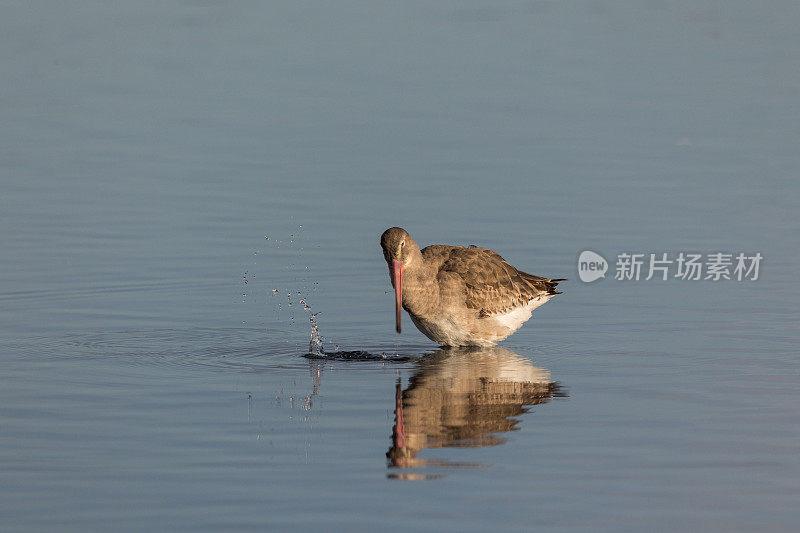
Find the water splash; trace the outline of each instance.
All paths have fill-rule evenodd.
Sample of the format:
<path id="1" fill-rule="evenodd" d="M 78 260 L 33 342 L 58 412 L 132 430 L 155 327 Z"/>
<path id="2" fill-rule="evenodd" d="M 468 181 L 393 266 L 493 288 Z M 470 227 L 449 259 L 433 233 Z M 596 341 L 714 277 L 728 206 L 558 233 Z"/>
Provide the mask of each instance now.
<path id="1" fill-rule="evenodd" d="M 323 338 L 318 327 L 317 317 L 322 312 L 312 313 L 311 308 L 307 303 L 305 297 L 301 297 L 299 301 L 308 313 L 311 326 L 311 330 L 309 346 L 309 352 L 303 356 L 310 359 L 341 360 L 351 360 L 372 361 L 376 360 L 400 362 L 410 361 L 416 359 L 415 357 L 402 355 L 394 353 L 387 353 L 375 354 L 365 351 L 360 350 L 352 351 L 339 350 L 338 344 L 334 344 L 334 352 L 325 352 L 323 345 Z"/>
<path id="2" fill-rule="evenodd" d="M 306 298 L 302 296 L 300 290 L 296 293 L 301 296 L 298 302 L 303 305 L 304 310 L 308 313 L 311 327 L 311 331 L 309 345 L 309 353 L 316 356 L 320 356 L 324 357 L 325 353 L 323 347 L 323 339 L 320 333 L 317 320 L 317 316 L 321 314 L 321 312 L 313 313 L 310 306 L 308 304 Z"/>
<path id="3" fill-rule="evenodd" d="M 309 344 L 309 354 L 316 356 L 326 357 L 323 347 L 323 340 L 319 330 L 316 318 L 321 312 L 313 313 L 309 311 L 311 327 L 311 334 Z"/>

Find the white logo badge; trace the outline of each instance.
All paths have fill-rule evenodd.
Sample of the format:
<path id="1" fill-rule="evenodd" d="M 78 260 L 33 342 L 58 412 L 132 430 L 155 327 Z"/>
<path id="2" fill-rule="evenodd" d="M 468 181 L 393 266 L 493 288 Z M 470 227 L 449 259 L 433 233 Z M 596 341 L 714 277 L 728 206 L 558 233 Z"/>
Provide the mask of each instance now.
<path id="1" fill-rule="evenodd" d="M 595 252 L 588 250 L 581 252 L 578 261 L 578 273 L 581 281 L 589 283 L 605 277 L 605 274 L 608 269 L 608 263 L 603 257 Z"/>

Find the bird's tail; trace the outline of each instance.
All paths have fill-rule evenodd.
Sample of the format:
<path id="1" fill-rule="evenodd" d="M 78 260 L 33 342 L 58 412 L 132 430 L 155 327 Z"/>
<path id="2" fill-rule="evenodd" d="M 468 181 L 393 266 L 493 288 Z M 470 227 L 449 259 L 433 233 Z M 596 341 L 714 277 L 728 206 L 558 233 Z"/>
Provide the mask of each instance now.
<path id="1" fill-rule="evenodd" d="M 567 281 L 567 279 L 565 278 L 552 279 L 534 275 L 523 272 L 519 273 L 524 279 L 538 290 L 550 295 L 562 294 L 557 289 L 558 282 Z"/>

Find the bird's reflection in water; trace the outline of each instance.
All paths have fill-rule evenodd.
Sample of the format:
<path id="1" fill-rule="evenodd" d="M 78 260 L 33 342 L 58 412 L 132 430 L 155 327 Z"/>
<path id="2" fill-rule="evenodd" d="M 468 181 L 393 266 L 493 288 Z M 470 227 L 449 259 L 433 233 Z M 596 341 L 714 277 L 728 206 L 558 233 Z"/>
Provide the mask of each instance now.
<path id="1" fill-rule="evenodd" d="M 388 477 L 406 479 L 428 479 L 441 476 L 399 471 L 407 468 L 434 467 L 483 466 L 477 463 L 418 458 L 418 454 L 427 448 L 496 446 L 507 442 L 507 432 L 518 430 L 519 416 L 527 412 L 531 406 L 548 402 L 552 398 L 566 396 L 557 382 L 551 380 L 547 370 L 533 366 L 528 360 L 504 348 L 492 347 L 488 348 L 455 348 L 441 349 L 421 360 L 406 389 L 398 383 L 396 389 L 395 423 L 393 428 L 392 445 L 386 454 L 391 471 Z"/>

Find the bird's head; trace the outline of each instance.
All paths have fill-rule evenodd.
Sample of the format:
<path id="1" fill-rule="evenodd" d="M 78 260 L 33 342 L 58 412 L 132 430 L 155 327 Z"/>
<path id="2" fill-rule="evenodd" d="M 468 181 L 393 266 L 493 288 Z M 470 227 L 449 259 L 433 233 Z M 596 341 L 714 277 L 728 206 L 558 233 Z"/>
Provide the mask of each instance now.
<path id="1" fill-rule="evenodd" d="M 419 247 L 406 230 L 399 227 L 393 227 L 386 230 L 381 237 L 381 246 L 383 250 L 383 254 L 389 268 L 391 282 L 395 290 L 396 308 L 396 332 L 401 333 L 402 284 L 403 270 L 420 262 L 422 258 Z"/>

